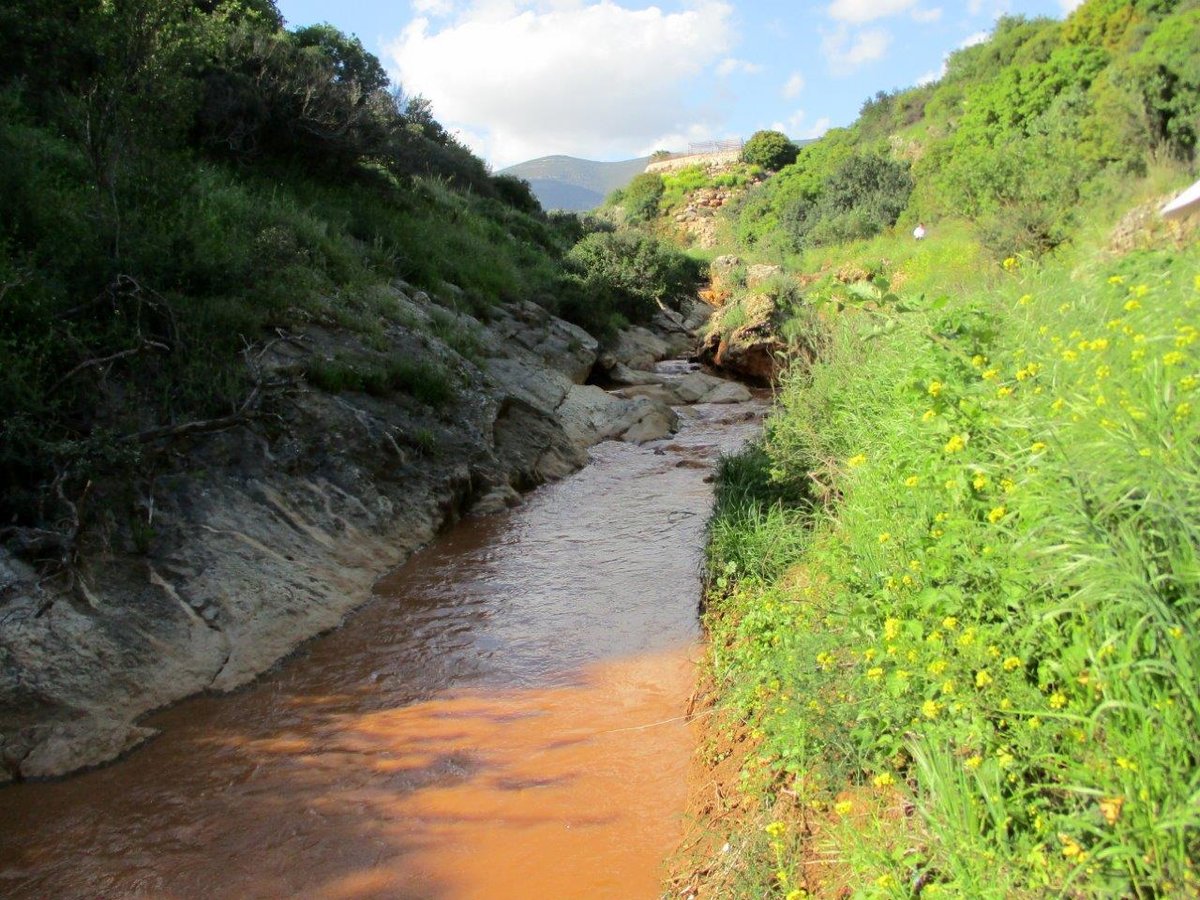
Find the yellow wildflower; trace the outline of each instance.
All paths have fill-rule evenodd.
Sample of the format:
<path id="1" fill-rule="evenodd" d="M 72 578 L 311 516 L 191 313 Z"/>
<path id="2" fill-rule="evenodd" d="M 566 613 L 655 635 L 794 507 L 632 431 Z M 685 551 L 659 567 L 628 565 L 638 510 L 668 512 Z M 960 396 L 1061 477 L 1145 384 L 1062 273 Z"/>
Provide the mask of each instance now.
<path id="1" fill-rule="evenodd" d="M 868 670 L 867 675 L 869 679 L 876 680 L 882 677 L 884 670 L 880 667 L 873 667 Z"/>
<path id="2" fill-rule="evenodd" d="M 1169 366 L 1173 366 L 1181 364 L 1186 359 L 1185 354 L 1177 350 L 1164 354 L 1162 358 L 1164 365 Z"/>
<path id="3" fill-rule="evenodd" d="M 982 756 L 975 754 L 968 758 L 965 762 L 966 767 L 971 770 L 977 770 L 982 764 L 983 760 Z"/>
<path id="4" fill-rule="evenodd" d="M 987 369 L 982 375 L 983 380 L 995 380 L 998 376 L 998 370 L 994 369 Z"/>
<path id="5" fill-rule="evenodd" d="M 885 620 L 884 627 L 884 634 L 886 639 L 890 641 L 895 639 L 899 635 L 901 623 L 900 620 L 893 617 L 889 617 Z"/>
<path id="6" fill-rule="evenodd" d="M 922 420 L 927 422 L 931 420 L 936 417 L 937 414 L 934 410 L 930 409 L 925 411 L 922 416 Z"/>
<path id="7" fill-rule="evenodd" d="M 958 618 L 954 616 L 947 616 L 942 621 L 942 627 L 948 630 L 954 630 L 958 624 Z"/>
<path id="8" fill-rule="evenodd" d="M 1003 663 L 1003 667 L 1005 671 L 1014 671 L 1022 666 L 1021 660 L 1015 656 L 1008 656 Z"/>
<path id="9" fill-rule="evenodd" d="M 1124 796 L 1104 797 L 1099 802 L 1099 808 L 1106 822 L 1110 825 L 1115 824 L 1119 817 L 1125 800 Z"/>
<path id="10" fill-rule="evenodd" d="M 1004 518 L 1007 511 L 1005 506 L 997 506 L 987 513 L 987 518 L 990 523 L 995 524 Z"/>
<path id="11" fill-rule="evenodd" d="M 943 383 L 937 380 L 933 380 L 928 384 L 927 391 L 929 395 L 936 398 L 943 392 Z"/>
<path id="12" fill-rule="evenodd" d="M 786 823 L 777 820 L 769 823 L 764 829 L 766 833 L 772 837 L 778 837 L 785 833 L 787 829 Z"/>
<path id="13" fill-rule="evenodd" d="M 985 688 L 993 682 L 992 675 L 985 669 L 976 672 L 975 677 L 975 683 L 977 688 Z"/>
<path id="14" fill-rule="evenodd" d="M 944 447 L 944 452 L 948 454 L 959 452 L 965 449 L 966 443 L 963 436 L 959 434 L 953 434 Z"/>
<path id="15" fill-rule="evenodd" d="M 913 475 L 906 478 L 904 483 L 908 487 L 916 487 L 919 483 L 920 480 L 918 476 Z"/>
<path id="16" fill-rule="evenodd" d="M 887 543 L 891 538 L 890 532 L 883 532 L 878 535 L 878 543 L 883 544 Z"/>
<path id="17" fill-rule="evenodd" d="M 922 713 L 926 718 L 933 719 L 937 717 L 943 707 L 934 700 L 925 700 L 921 708 Z"/>
<path id="18" fill-rule="evenodd" d="M 847 461 L 847 463 L 850 468 L 855 468 L 862 465 L 866 462 L 866 458 L 865 454 L 860 453 L 850 457 Z"/>
<path id="19" fill-rule="evenodd" d="M 1087 856 L 1083 849 L 1073 838 L 1066 834 L 1060 833 L 1057 837 L 1062 845 L 1062 855 L 1068 859 L 1080 861 Z"/>
<path id="20" fill-rule="evenodd" d="M 851 812 L 853 808 L 853 804 L 849 801 L 840 801 L 835 804 L 834 809 L 837 814 L 843 816 Z"/>
<path id="21" fill-rule="evenodd" d="M 1049 705 L 1055 709 L 1062 709 L 1067 703 L 1067 698 L 1062 692 L 1056 691 L 1049 697 Z"/>
<path id="22" fill-rule="evenodd" d="M 873 779 L 873 783 L 875 787 L 887 787 L 895 784 L 895 778 L 890 772 L 885 772 L 875 776 Z"/>
<path id="23" fill-rule="evenodd" d="M 988 482 L 987 476 L 982 473 L 976 473 L 972 480 L 972 486 L 977 490 L 981 490 L 987 486 Z"/>

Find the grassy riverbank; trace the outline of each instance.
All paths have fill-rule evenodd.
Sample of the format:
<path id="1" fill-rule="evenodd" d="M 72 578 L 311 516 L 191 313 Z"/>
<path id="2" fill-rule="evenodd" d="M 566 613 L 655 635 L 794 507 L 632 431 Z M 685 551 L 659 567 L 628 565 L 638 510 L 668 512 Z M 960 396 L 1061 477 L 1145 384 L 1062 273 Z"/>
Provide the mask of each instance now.
<path id="1" fill-rule="evenodd" d="M 1120 255 L 1082 248 L 1041 264 L 1015 256 L 990 271 L 952 237 L 951 248 L 879 241 L 847 252 L 893 256 L 870 290 L 829 288 L 823 323 L 827 331 L 819 362 L 786 378 L 762 445 L 725 462 L 709 548 L 711 673 L 725 700 L 754 730 L 741 781 L 757 810 L 732 839 L 743 863 L 725 874 L 723 888 L 741 896 L 797 896 L 849 887 L 862 896 L 1035 896 L 1063 891 L 1088 896 L 1168 896 L 1196 891 L 1197 826 L 1195 747 L 1200 746 L 1197 511 L 1200 506 L 1200 250 L 1171 244 Z"/>

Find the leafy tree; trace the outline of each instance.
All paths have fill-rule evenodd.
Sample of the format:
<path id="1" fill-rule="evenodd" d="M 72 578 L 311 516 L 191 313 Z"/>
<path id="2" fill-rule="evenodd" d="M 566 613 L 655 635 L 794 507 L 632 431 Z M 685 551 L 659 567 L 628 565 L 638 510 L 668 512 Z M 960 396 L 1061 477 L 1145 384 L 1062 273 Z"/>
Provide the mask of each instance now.
<path id="1" fill-rule="evenodd" d="M 746 164 L 757 165 L 771 171 L 777 171 L 797 160 L 798 149 L 786 135 L 778 131 L 762 130 L 755 133 L 744 145 L 741 158 Z"/>
<path id="2" fill-rule="evenodd" d="M 627 216 L 631 221 L 644 222 L 651 220 L 658 213 L 659 203 L 665 191 L 665 185 L 661 176 L 655 173 L 643 173 L 634 177 L 630 183 L 622 192 L 620 202 L 624 206 Z"/>
<path id="3" fill-rule="evenodd" d="M 907 203 L 913 188 L 913 181 L 907 164 L 873 153 L 850 156 L 826 179 L 816 200 L 812 204 L 795 203 L 784 212 L 782 224 L 797 248 L 810 244 L 819 245 L 868 237 L 894 225 Z"/>
<path id="4" fill-rule="evenodd" d="M 543 211 L 540 203 L 534 194 L 529 182 L 514 175 L 505 174 L 492 176 L 492 183 L 496 190 L 499 199 L 503 202 L 514 208 L 531 215 L 539 214 Z"/>
<path id="5" fill-rule="evenodd" d="M 614 312 L 630 321 L 645 321 L 662 305 L 668 305 L 695 290 L 700 280 L 699 264 L 674 247 L 636 229 L 624 229 L 613 232 L 597 232 L 587 235 L 567 253 L 565 261 L 581 297 L 589 308 L 584 318 L 585 324 L 602 331 Z"/>
<path id="6" fill-rule="evenodd" d="M 1140 49 L 1119 67 L 1117 77 L 1139 101 L 1150 141 L 1177 158 L 1189 159 L 1194 156 L 1200 129 L 1200 42 L 1200 9 L 1193 9 L 1164 19 L 1149 35 Z"/>

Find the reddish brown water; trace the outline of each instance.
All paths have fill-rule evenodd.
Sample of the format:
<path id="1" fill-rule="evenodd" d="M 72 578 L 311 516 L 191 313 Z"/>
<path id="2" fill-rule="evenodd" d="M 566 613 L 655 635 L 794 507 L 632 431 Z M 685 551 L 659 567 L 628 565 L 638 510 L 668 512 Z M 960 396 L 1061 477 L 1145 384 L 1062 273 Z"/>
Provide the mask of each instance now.
<path id="1" fill-rule="evenodd" d="M 118 764 L 57 783 L 23 784 L 0 790 L 0 895 L 12 897 L 648 898 L 657 896 L 662 863 L 679 837 L 691 736 L 682 719 L 693 683 L 701 532 L 711 500 L 706 463 L 739 444 L 756 428 L 748 406 L 692 408 L 677 439 L 643 447 L 602 444 L 582 473 L 529 495 L 525 505 L 503 516 L 466 520 L 379 584 L 377 598 L 337 631 L 308 644 L 284 665 L 234 696 L 195 698 L 153 718 L 163 735 Z"/>

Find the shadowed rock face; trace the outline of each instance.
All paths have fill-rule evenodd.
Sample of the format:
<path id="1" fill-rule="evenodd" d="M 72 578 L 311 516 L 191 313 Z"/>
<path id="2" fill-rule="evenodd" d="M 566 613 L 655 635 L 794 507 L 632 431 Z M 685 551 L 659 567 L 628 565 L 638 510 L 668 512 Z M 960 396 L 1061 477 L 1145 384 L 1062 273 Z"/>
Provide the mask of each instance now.
<path id="1" fill-rule="evenodd" d="M 185 442 L 134 490 L 146 492 L 148 513 L 140 548 L 122 522 L 89 531 L 78 581 L 42 580 L 34 569 L 0 547 L 0 779 L 52 776 L 111 760 L 154 733 L 134 724 L 142 714 L 203 690 L 230 690 L 246 683 L 311 636 L 339 625 L 350 610 L 367 600 L 373 581 L 470 509 L 492 513 L 520 502 L 519 492 L 572 472 L 587 461 L 587 446 L 610 438 L 641 442 L 669 436 L 676 428 L 675 398 L 621 397 L 584 384 L 602 351 L 593 336 L 528 302 L 497 309 L 488 324 L 460 314 L 456 325 L 474 335 L 476 350 L 467 358 L 426 332 L 395 326 L 384 335 L 385 347 L 365 348 L 351 336 L 314 326 L 296 340 L 275 342 L 261 360 L 266 373 L 292 383 L 253 424 Z M 456 380 L 457 398 L 450 407 L 435 410 L 401 393 L 385 397 L 314 390 L 296 376 L 312 359 L 369 353 L 435 356 Z M 694 347 L 694 320 L 677 315 L 620 341 L 610 364 L 652 361 Z M 430 321 L 435 303 L 401 284 L 394 293 L 407 321 Z"/>

